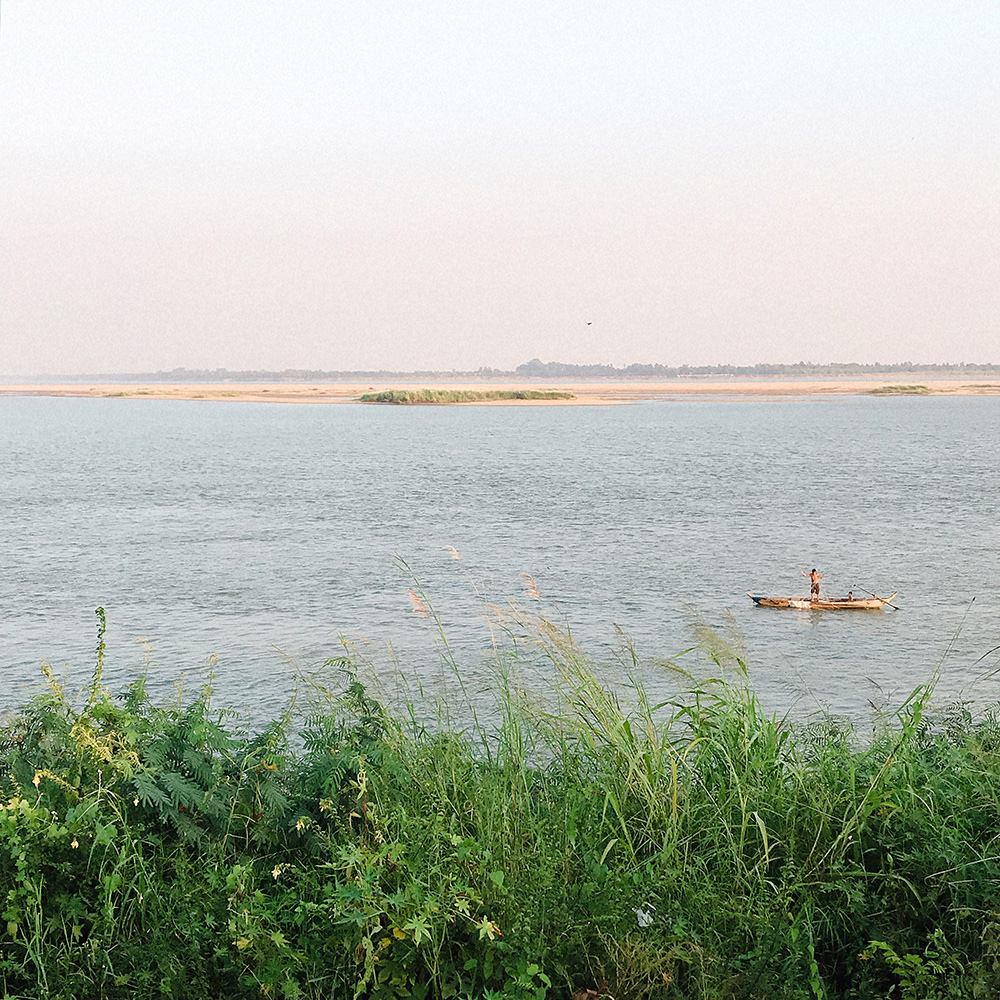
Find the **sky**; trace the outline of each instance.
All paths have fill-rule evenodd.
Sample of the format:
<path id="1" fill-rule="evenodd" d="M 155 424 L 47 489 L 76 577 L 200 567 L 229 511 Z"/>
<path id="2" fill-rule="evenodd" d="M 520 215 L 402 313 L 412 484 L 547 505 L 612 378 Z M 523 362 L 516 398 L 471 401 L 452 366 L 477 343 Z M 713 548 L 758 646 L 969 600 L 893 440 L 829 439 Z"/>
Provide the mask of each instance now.
<path id="1" fill-rule="evenodd" d="M 0 376 L 198 369 L 445 370 L 510 369 L 532 358 L 581 364 L 928 363 L 1000 363 L 1000 4 L 993 0 L 787 0 L 616 0 L 319 0 L 172 0 L 170 4 L 125 0 L 3 0 L 0 9 Z"/>

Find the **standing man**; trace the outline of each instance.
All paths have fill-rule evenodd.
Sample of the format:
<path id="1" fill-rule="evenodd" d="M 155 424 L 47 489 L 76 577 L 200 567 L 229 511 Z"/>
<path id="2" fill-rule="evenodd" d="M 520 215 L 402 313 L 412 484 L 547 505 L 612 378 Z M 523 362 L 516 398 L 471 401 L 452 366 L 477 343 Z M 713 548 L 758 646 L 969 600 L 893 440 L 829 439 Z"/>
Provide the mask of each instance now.
<path id="1" fill-rule="evenodd" d="M 819 600 L 820 596 L 820 586 L 819 581 L 825 577 L 818 573 L 816 568 L 813 568 L 810 574 L 806 574 L 804 570 L 800 570 L 801 574 L 808 577 L 810 581 L 810 600 Z"/>

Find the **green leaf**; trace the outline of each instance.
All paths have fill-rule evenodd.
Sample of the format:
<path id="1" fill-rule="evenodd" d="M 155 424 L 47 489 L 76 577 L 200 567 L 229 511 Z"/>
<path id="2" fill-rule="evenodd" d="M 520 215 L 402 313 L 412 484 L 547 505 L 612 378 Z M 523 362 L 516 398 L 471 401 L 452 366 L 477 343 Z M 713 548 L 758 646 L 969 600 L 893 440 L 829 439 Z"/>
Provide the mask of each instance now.
<path id="1" fill-rule="evenodd" d="M 99 820 L 95 822 L 95 843 L 102 845 L 106 845 L 112 842 L 118 833 L 113 823 L 105 826 Z"/>
<path id="2" fill-rule="evenodd" d="M 603 865 L 609 853 L 618 841 L 618 838 L 612 838 L 606 846 L 601 856 L 599 864 Z"/>

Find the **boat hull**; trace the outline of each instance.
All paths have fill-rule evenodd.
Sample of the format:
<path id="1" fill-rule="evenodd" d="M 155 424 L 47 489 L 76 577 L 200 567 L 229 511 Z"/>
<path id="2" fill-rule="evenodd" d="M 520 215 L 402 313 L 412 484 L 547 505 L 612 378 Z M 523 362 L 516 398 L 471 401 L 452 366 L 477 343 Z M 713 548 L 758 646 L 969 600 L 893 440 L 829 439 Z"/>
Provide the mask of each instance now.
<path id="1" fill-rule="evenodd" d="M 747 593 L 757 606 L 769 608 L 790 608 L 800 610 L 880 610 L 895 597 L 895 592 L 887 598 L 876 597 L 863 599 L 815 600 L 791 597 L 755 596 Z"/>

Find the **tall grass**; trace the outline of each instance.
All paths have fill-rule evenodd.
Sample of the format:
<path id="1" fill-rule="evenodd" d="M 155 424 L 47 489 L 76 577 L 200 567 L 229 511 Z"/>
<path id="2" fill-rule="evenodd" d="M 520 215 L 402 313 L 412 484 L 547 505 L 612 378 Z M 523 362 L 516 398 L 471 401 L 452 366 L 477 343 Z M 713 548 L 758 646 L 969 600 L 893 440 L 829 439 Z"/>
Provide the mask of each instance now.
<path id="1" fill-rule="evenodd" d="M 358 679 L 359 663 L 349 655 L 329 664 L 346 678 L 339 695 L 318 688 L 261 732 L 247 732 L 202 689 L 186 704 L 154 705 L 140 676 L 118 697 L 103 688 L 103 613 L 94 675 L 83 704 L 75 705 L 50 675 L 48 689 L 6 726 L 0 746 L 0 882 L 6 926 L 0 959 L 3 994 L 12 997 L 343 997 L 348 996 L 701 998 L 995 997 L 999 985 L 1000 727 L 995 714 L 929 719 L 933 679 L 914 692 L 867 744 L 833 721 L 797 728 L 762 712 L 742 653 L 709 631 L 702 635 L 697 668 L 672 667 L 677 694 L 653 705 L 635 676 L 640 660 L 625 636 L 614 676 L 591 661 L 564 628 L 511 607 L 497 618 L 495 705 L 476 706 L 471 730 L 431 724 L 417 707 L 376 700 Z M 518 680 L 526 659 L 547 658 L 556 679 L 547 691 L 530 691 Z M 415 589 L 414 600 L 440 625 L 427 595 Z"/>

